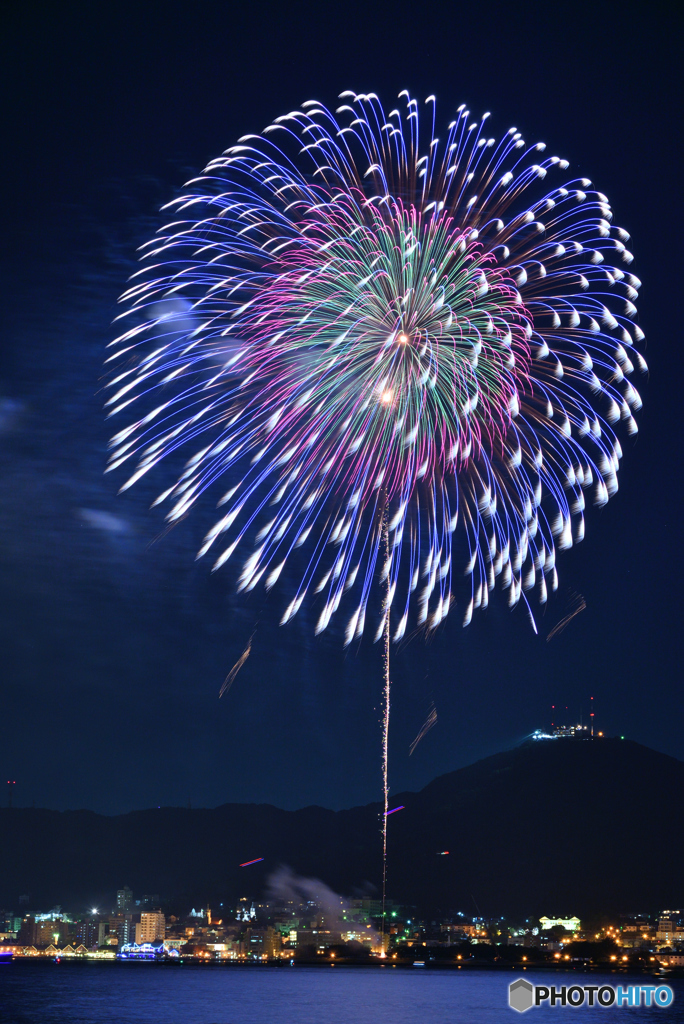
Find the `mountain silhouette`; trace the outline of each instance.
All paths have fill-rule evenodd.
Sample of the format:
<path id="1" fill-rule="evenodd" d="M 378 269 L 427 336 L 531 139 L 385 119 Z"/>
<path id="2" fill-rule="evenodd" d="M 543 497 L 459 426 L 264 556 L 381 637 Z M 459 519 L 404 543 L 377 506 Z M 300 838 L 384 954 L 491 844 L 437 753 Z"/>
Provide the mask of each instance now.
<path id="1" fill-rule="evenodd" d="M 680 860 L 683 843 L 684 762 L 626 739 L 531 741 L 435 779 L 421 791 L 392 795 L 390 807 L 404 806 L 388 819 L 388 897 L 428 915 L 455 913 L 516 916 L 643 912 L 684 904 L 684 879 Z M 58 903 L 73 910 L 112 905 L 114 891 L 127 883 L 137 895 L 157 893 L 172 905 L 230 905 L 241 897 L 258 897 L 265 892 L 268 876 L 281 864 L 299 874 L 320 879 L 344 896 L 378 894 L 381 874 L 381 804 L 377 803 L 336 812 L 315 806 L 288 812 L 266 804 L 227 804 L 211 809 L 160 808 L 109 817 L 90 812 L 18 808 L 0 809 L 0 904 L 17 908 L 20 894 L 29 894 L 32 909 L 47 909 Z M 240 864 L 263 856 L 264 861 L 241 869 Z"/>

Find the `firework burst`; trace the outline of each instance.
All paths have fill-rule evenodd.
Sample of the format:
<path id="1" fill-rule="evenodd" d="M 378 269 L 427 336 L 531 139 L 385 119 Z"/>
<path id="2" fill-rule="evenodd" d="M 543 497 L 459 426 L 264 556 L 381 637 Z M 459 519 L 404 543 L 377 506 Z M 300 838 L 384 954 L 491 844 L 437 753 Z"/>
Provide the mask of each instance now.
<path id="1" fill-rule="evenodd" d="M 393 640 L 403 637 L 413 607 L 418 625 L 435 629 L 452 608 L 456 577 L 471 577 L 462 610 L 465 625 L 499 581 L 512 607 L 533 591 L 542 603 L 557 585 L 556 552 L 583 538 L 585 495 L 600 506 L 616 491 L 621 448 L 614 429 L 619 419 L 634 434 L 640 397 L 628 378 L 635 366 L 644 371 L 634 302 L 640 282 L 624 268 L 632 261 L 626 232 L 613 226 L 609 201 L 585 179 L 566 180 L 567 161 L 545 154 L 544 143 L 527 145 L 514 127 L 497 140 L 487 134 L 488 114 L 475 121 L 463 106 L 437 139 L 434 96 L 422 106 L 402 92 L 399 107 L 386 115 L 376 95 L 348 93 L 334 114 L 313 100 L 228 150 L 168 206 L 174 220 L 142 249 L 142 267 L 123 296 L 125 330 L 112 344 L 109 413 L 135 416 L 112 440 L 111 469 L 135 463 L 124 489 L 180 450 L 189 457 L 178 479 L 156 501 L 170 503 L 167 520 L 174 523 L 211 489 L 221 509 L 198 554 L 215 551 L 214 569 L 239 556 L 238 589 L 272 588 L 288 561 L 298 568 L 298 587 L 281 620 L 293 618 L 308 593 L 322 594 L 318 632 L 341 610 L 347 643 L 363 633 L 373 581 L 381 580 L 384 598 L 377 639 L 393 617 Z"/>

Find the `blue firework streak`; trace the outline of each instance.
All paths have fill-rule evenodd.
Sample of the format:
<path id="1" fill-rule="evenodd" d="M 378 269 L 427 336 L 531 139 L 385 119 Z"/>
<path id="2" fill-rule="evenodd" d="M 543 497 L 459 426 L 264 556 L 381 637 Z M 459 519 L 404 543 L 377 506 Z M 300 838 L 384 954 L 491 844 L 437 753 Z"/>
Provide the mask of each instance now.
<path id="1" fill-rule="evenodd" d="M 533 590 L 542 603 L 557 585 L 556 553 L 584 537 L 585 493 L 600 506 L 616 491 L 620 449 L 615 424 L 634 434 L 640 399 L 628 376 L 646 365 L 637 349 L 644 337 L 635 322 L 638 279 L 623 268 L 632 262 L 626 231 L 613 226 L 609 201 L 584 178 L 566 181 L 567 160 L 546 156 L 544 143 L 527 145 L 514 127 L 498 139 L 487 136 L 488 114 L 475 121 L 463 106 L 440 138 L 435 137 L 435 97 L 426 99 L 422 125 L 417 101 L 402 92 L 399 107 L 386 115 L 377 97 L 346 92 L 335 114 L 313 100 L 227 150 L 168 207 L 174 219 L 142 251 L 142 266 L 123 297 L 125 330 L 112 344 L 109 414 L 135 415 L 113 438 L 110 469 L 135 462 L 124 490 L 172 453 L 190 455 L 179 478 L 154 503 L 168 502 L 171 524 L 212 491 L 221 510 L 198 555 L 218 550 L 214 570 L 240 550 L 239 590 L 273 586 L 289 560 L 300 568 L 300 583 L 281 620 L 294 616 L 308 593 L 323 594 L 317 632 L 343 607 L 346 643 L 363 633 L 372 584 L 379 579 L 386 595 L 376 637 L 381 636 L 393 606 L 394 640 L 404 636 L 412 607 L 420 626 L 436 628 L 453 606 L 456 576 L 471 575 L 463 622 L 487 602 L 498 578 L 512 607 Z"/>

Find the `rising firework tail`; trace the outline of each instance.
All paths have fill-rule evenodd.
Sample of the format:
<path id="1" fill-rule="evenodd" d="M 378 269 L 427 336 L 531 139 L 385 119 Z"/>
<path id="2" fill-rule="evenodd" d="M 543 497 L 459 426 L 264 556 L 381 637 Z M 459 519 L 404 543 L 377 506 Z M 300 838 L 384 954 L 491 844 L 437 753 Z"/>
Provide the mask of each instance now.
<path id="1" fill-rule="evenodd" d="M 391 599 L 390 578 L 388 573 L 385 584 L 386 588 L 383 629 L 384 637 L 384 647 L 383 651 L 384 673 L 382 725 L 382 758 L 383 802 L 384 810 L 381 825 L 383 848 L 382 898 L 381 945 L 381 955 L 385 956 L 385 932 L 387 876 L 387 816 L 392 813 L 389 809 L 389 728 L 391 705 L 390 651 L 390 613 Z M 383 553 L 385 561 L 385 565 L 389 565 L 389 511 L 387 499 L 385 499 L 382 518 Z"/>
<path id="2" fill-rule="evenodd" d="M 392 640 L 401 640 L 413 610 L 418 626 L 434 630 L 458 602 L 466 625 L 499 581 L 512 607 L 535 591 L 542 604 L 557 586 L 556 553 L 583 538 L 585 495 L 601 506 L 615 493 L 621 448 L 614 425 L 635 434 L 640 397 L 629 379 L 635 367 L 645 371 L 634 303 L 640 281 L 624 268 L 632 262 L 625 231 L 613 225 L 609 200 L 585 178 L 567 178 L 568 163 L 511 129 L 498 139 L 488 134 L 488 114 L 475 120 L 463 106 L 437 138 L 434 96 L 420 105 L 406 93 L 388 114 L 376 96 L 346 92 L 334 113 L 312 100 L 225 151 L 167 207 L 173 220 L 141 252 L 142 265 L 123 297 L 122 332 L 111 344 L 108 414 L 129 418 L 111 441 L 110 469 L 134 464 L 122 490 L 181 451 L 187 460 L 177 479 L 154 503 L 168 503 L 171 525 L 212 492 L 222 510 L 198 554 L 218 549 L 212 568 L 220 569 L 240 548 L 239 591 L 273 587 L 287 563 L 299 579 L 281 621 L 291 620 L 309 594 L 322 594 L 318 633 L 339 613 L 344 615 L 346 643 L 363 634 L 374 580 L 380 579 L 385 597 L 375 637 L 386 634 L 392 607 Z M 454 602 L 455 581 L 469 575 L 465 600 Z M 387 514 L 387 555 L 382 551 L 385 510 Z"/>

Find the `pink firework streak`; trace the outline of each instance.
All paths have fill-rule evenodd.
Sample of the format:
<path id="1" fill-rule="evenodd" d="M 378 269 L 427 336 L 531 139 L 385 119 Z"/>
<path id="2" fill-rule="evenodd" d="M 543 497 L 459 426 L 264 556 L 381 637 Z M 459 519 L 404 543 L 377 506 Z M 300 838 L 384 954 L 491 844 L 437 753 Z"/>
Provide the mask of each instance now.
<path id="1" fill-rule="evenodd" d="M 265 858 L 262 857 L 242 863 L 238 866 L 243 867 L 249 866 L 263 861 L 264 861 Z"/>

